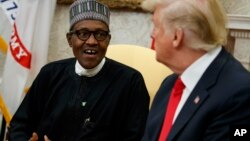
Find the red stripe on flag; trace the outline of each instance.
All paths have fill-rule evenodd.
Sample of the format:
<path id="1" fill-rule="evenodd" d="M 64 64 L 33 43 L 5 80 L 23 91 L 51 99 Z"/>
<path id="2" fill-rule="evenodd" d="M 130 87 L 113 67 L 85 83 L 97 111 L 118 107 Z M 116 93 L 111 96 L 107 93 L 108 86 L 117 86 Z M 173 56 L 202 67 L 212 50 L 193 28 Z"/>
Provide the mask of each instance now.
<path id="1" fill-rule="evenodd" d="M 155 40 L 156 39 L 152 38 L 151 49 L 154 50 L 155 50 Z"/>
<path id="2" fill-rule="evenodd" d="M 14 22 L 14 30 L 13 30 L 10 42 L 10 50 L 12 55 L 17 62 L 24 67 L 28 69 L 30 69 L 31 59 L 31 54 L 26 48 L 23 44 L 20 38 L 19 37 L 18 33 L 16 29 L 16 25 Z"/>

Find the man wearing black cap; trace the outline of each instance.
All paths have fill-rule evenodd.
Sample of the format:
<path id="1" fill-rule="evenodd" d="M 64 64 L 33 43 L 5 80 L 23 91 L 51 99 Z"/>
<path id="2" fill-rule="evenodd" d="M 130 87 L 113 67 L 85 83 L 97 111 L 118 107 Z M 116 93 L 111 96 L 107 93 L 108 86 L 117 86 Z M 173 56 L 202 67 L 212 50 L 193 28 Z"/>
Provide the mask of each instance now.
<path id="1" fill-rule="evenodd" d="M 109 32 L 109 21 L 110 13 L 108 7 L 94 0 L 77 0 L 70 6 L 70 31 L 66 34 L 69 45 L 72 49 L 75 57 L 50 63 L 43 67 L 31 87 L 19 108 L 12 119 L 9 130 L 9 139 L 15 141 L 21 141 L 28 140 L 33 141 L 37 140 L 68 141 L 139 141 L 142 137 L 148 112 L 149 102 L 149 97 L 142 75 L 136 70 L 110 59 L 105 57 L 106 52 L 111 36 Z"/>

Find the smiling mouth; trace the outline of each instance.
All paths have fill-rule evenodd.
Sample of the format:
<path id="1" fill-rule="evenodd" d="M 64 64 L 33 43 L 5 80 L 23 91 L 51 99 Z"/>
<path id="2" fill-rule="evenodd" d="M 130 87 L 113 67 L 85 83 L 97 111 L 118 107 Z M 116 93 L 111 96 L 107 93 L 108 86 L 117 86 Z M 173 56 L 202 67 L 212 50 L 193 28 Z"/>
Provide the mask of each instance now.
<path id="1" fill-rule="evenodd" d="M 84 53 L 89 55 L 93 55 L 97 54 L 97 51 L 93 50 L 84 50 Z"/>

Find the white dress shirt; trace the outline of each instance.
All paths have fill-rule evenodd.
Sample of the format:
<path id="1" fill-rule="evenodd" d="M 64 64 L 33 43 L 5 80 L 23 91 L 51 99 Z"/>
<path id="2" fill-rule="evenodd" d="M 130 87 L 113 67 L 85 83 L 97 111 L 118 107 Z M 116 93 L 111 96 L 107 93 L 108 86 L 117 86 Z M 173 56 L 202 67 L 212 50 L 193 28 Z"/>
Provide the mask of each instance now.
<path id="1" fill-rule="evenodd" d="M 188 98 L 196 85 L 208 67 L 212 62 L 218 55 L 222 48 L 220 45 L 219 47 L 217 47 L 208 52 L 201 57 L 192 64 L 184 71 L 180 77 L 183 82 L 185 86 L 185 88 L 183 91 L 183 93 L 180 101 L 178 105 L 174 116 L 173 122 L 173 124 L 181 110 L 185 103 Z"/>

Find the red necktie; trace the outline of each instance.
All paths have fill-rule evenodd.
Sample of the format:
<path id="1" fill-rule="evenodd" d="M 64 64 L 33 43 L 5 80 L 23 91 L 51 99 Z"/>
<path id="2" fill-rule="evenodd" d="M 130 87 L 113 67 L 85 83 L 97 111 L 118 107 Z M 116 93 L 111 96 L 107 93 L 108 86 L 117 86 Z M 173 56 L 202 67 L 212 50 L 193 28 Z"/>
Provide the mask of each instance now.
<path id="1" fill-rule="evenodd" d="M 158 141 L 165 141 L 169 133 L 172 126 L 174 115 L 177 107 L 181 98 L 183 90 L 185 87 L 185 86 L 180 78 L 178 78 L 175 83 L 171 93 L 169 101 L 167 105 L 167 108 L 164 121 Z"/>

